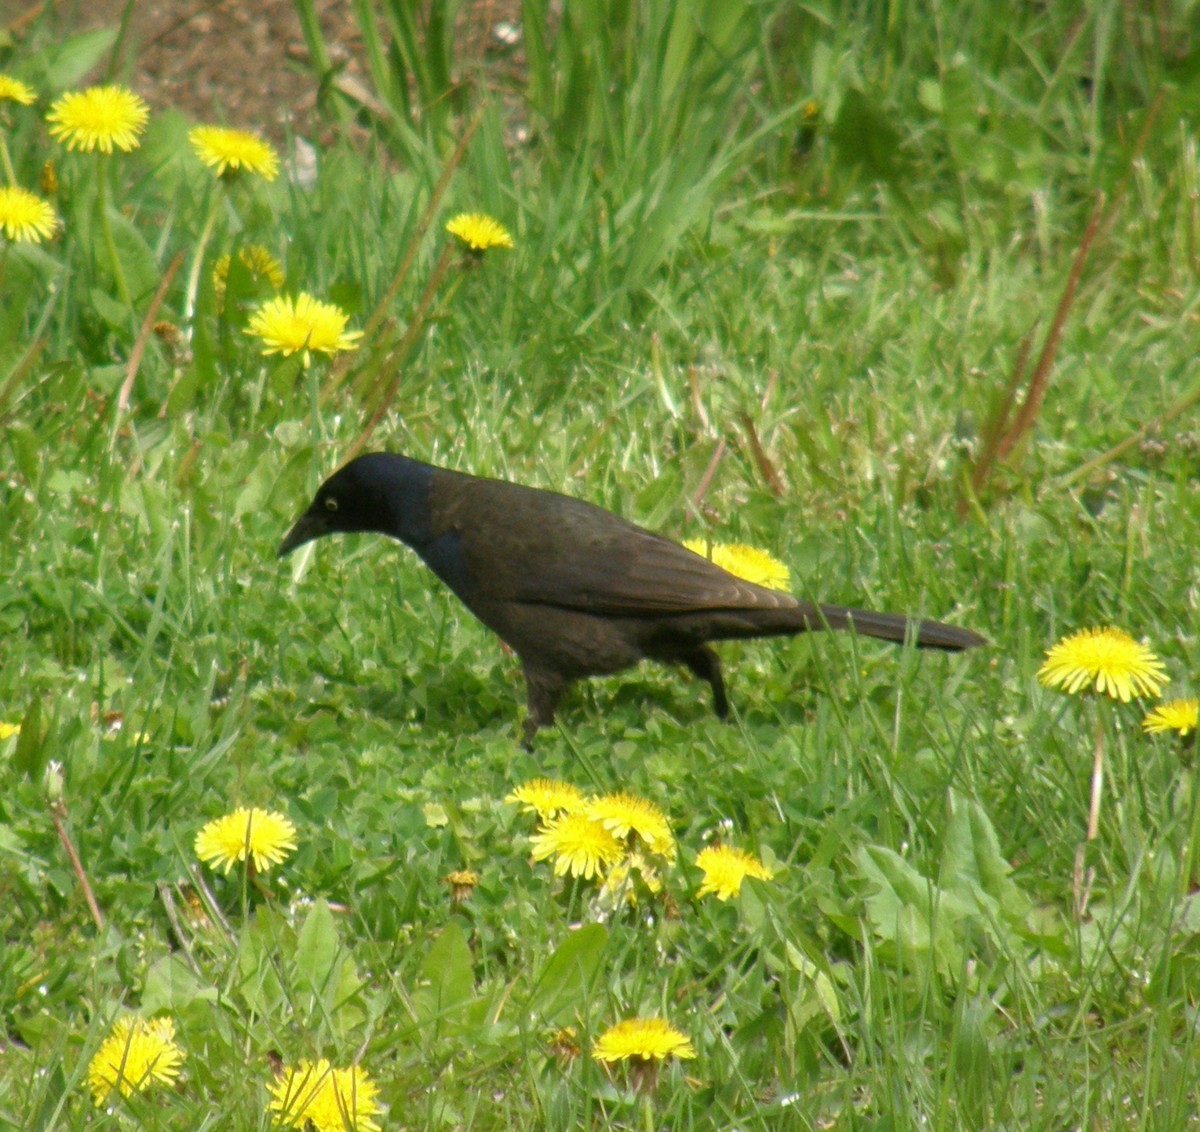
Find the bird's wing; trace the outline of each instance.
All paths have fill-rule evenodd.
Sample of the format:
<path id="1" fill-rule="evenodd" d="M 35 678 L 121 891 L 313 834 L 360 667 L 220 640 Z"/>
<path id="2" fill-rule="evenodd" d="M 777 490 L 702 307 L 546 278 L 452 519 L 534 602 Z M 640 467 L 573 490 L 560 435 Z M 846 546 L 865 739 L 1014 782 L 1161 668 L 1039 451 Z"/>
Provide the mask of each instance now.
<path id="1" fill-rule="evenodd" d="M 573 498 L 495 481 L 475 481 L 476 490 L 458 496 L 460 546 L 473 574 L 497 599 L 552 606 L 612 616 L 691 612 L 700 610 L 788 608 L 798 604 L 790 594 L 767 589 L 735 577 L 687 548 L 626 521 L 608 511 Z M 480 529 L 490 532 L 486 541 L 477 536 Z"/>
<path id="2" fill-rule="evenodd" d="M 702 610 L 783 608 L 797 605 L 791 594 L 769 590 L 738 578 L 686 548 L 636 527 L 606 554 L 598 551 L 569 559 L 547 579 L 539 579 L 524 600 L 590 611 L 612 616 L 688 612 Z"/>

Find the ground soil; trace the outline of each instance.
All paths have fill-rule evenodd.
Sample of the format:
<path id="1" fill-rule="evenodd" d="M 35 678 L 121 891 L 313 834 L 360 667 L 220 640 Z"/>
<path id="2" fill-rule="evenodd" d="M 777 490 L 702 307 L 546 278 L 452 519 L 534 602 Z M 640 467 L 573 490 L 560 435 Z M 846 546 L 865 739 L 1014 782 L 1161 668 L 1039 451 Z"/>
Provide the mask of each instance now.
<path id="1" fill-rule="evenodd" d="M 176 108 L 197 121 L 216 122 L 258 132 L 281 144 L 290 132 L 322 144 L 329 127 L 318 104 L 319 82 L 310 65 L 310 55 L 293 0 L 85 0 L 0 0 L 0 31 L 7 29 L 19 45 L 24 31 L 44 19 L 60 37 L 97 25 L 118 26 L 128 11 L 128 25 L 117 74 L 147 100 L 153 110 Z M 461 6 L 456 36 L 456 52 L 460 58 L 481 58 L 511 37 L 510 29 L 519 26 L 520 0 L 470 0 Z M 338 79 L 353 84 L 363 78 L 360 34 L 348 0 L 314 0 L 330 55 L 339 68 Z"/>

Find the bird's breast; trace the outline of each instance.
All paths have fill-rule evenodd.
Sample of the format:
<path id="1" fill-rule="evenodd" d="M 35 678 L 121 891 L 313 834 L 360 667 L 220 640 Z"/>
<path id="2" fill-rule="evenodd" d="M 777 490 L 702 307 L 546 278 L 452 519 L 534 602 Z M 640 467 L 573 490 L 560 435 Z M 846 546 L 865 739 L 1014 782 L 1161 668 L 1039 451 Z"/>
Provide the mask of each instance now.
<path id="1" fill-rule="evenodd" d="M 472 580 L 462 549 L 462 535 L 459 529 L 450 527 L 421 544 L 414 544 L 414 548 L 431 570 L 461 598 L 465 599 L 471 588 Z"/>

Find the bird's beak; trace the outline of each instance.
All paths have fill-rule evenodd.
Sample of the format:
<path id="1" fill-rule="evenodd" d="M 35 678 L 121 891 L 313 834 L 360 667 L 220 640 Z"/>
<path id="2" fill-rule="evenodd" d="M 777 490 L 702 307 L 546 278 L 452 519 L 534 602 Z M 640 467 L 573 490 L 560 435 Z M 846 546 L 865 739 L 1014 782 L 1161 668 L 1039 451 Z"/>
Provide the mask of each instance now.
<path id="1" fill-rule="evenodd" d="M 304 544 L 327 533 L 327 528 L 322 516 L 306 512 L 293 526 L 282 541 L 278 549 L 277 557 L 283 557 Z"/>

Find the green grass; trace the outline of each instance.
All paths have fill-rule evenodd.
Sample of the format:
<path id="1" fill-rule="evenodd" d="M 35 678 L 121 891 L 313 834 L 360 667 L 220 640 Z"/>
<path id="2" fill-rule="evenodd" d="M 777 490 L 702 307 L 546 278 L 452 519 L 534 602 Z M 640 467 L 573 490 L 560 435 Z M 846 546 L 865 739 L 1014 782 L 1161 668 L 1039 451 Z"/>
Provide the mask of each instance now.
<path id="1" fill-rule="evenodd" d="M 380 1088 L 388 1128 L 1180 1128 L 1197 1117 L 1198 783 L 1176 740 L 1142 735 L 1140 707 L 1066 697 L 1035 682 L 1047 646 L 1075 628 L 1112 623 L 1148 640 L 1170 669 L 1170 695 L 1196 694 L 1200 447 L 1194 410 L 1200 234 L 1195 5 L 1090 6 L 787 5 L 645 5 L 570 4 L 561 35 L 528 39 L 520 147 L 498 67 L 446 100 L 447 75 L 475 65 L 455 55 L 453 6 L 436 4 L 430 52 L 399 4 L 374 11 L 409 74 L 371 72 L 388 115 L 372 119 L 330 87 L 329 114 L 369 122 L 373 143 L 323 152 L 315 186 L 246 184 L 221 198 L 187 351 L 150 339 L 123 416 L 115 405 L 140 323 L 172 256 L 185 253 L 158 318 L 181 322 L 186 276 L 217 185 L 190 155 L 181 116 L 156 115 L 138 152 L 110 160 L 114 240 L 134 301 L 121 305 L 96 212 L 94 162 L 50 143 L 36 111 L 14 110 L 5 140 L 23 185 L 55 157 L 64 230 L 55 243 L 1 248 L 0 718 L 25 728 L 0 744 L 0 1128 L 266 1128 L 273 1059 L 360 1063 Z M 238 298 L 220 309 L 207 282 L 210 259 L 240 243 L 264 243 L 285 262 L 289 287 L 340 303 L 361 327 L 394 273 L 457 136 L 478 110 L 483 117 L 391 315 L 402 326 L 442 247 L 441 223 L 457 209 L 485 209 L 511 228 L 518 247 L 451 276 L 372 445 L 582 496 L 668 534 L 753 542 L 786 561 L 802 596 L 949 618 L 989 635 L 990 650 L 945 658 L 835 635 L 722 646 L 736 718 L 721 725 L 694 681 L 654 666 L 578 687 L 532 755 L 519 749 L 520 668 L 402 546 L 366 537 L 323 542 L 295 561 L 274 559 L 278 539 L 358 434 L 368 413 L 349 383 L 322 405 L 325 360 L 306 372 L 258 354 Z M 668 814 L 681 850 L 660 897 L 601 916 L 593 888 L 530 861 L 531 820 L 502 798 L 539 774 L 648 797 Z M 962 515 L 957 504 L 1025 334 L 1044 339 L 1098 190 L 1116 203 L 1088 259 L 1035 428 Z M 171 1016 L 186 1057 L 181 1083 L 97 1111 L 85 1084 L 88 1063 L 121 1010 Z M 298 826 L 299 849 L 252 888 L 196 864 L 195 832 L 239 804 L 278 808 Z M 634 1013 L 667 1016 L 698 1048 L 641 1098 L 587 1056 L 602 1029 Z M 59 42 L 37 24 L 26 43 L 0 46 L 0 67 L 36 86 L 43 101 L 80 82 L 111 41 Z M 762 855 L 777 871 L 728 905 L 697 897 L 696 853 L 714 836 Z M 1104 734 L 1107 773 L 1088 915 L 1075 916 L 1072 870 L 1086 826 L 1095 728 Z M 61 774 L 63 819 L 106 923 L 97 930 L 52 819 L 54 777 Z M 444 876 L 466 866 L 482 876 L 469 902 L 452 906 Z M 581 1057 L 556 1055 L 548 1035 L 574 1025 Z M 1080 476 L 1086 464 L 1159 419 L 1165 423 Z M 781 483 L 777 493 L 754 455 L 747 421 Z M 720 444 L 725 449 L 697 510 L 690 504 Z"/>

